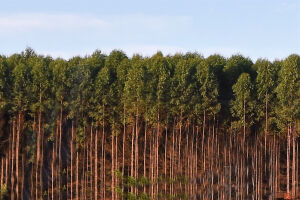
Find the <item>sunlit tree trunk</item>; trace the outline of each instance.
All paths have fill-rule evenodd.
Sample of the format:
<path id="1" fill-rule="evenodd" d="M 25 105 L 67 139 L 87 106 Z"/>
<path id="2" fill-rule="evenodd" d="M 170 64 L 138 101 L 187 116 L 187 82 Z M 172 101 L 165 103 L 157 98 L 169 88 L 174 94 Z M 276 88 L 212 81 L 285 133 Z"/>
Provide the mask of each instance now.
<path id="1" fill-rule="evenodd" d="M 77 150 L 76 155 L 76 199 L 80 199 L 79 188 L 79 154 Z"/>
<path id="2" fill-rule="evenodd" d="M 21 113 L 19 113 L 18 116 L 18 123 L 17 130 L 16 147 L 16 195 L 17 199 L 20 199 L 19 194 L 19 181 L 20 183 L 19 176 L 19 152 L 20 146 L 19 148 L 20 143 L 21 125 Z"/>
<path id="3" fill-rule="evenodd" d="M 95 172 L 94 179 L 95 177 L 94 183 L 94 187 L 95 195 L 94 193 L 95 200 L 99 199 L 98 198 L 98 129 L 96 129 L 95 142 L 95 159 L 94 168 Z"/>
<path id="4" fill-rule="evenodd" d="M 11 196 L 11 200 L 15 200 L 15 193 L 13 187 L 14 189 L 14 184 L 15 178 L 14 180 L 15 176 L 14 171 L 15 162 L 14 164 L 15 156 L 15 120 L 13 120 L 13 129 L 12 144 L 12 148 L 11 163 L 12 161 L 11 168 L 11 189 L 12 187 Z"/>
<path id="5" fill-rule="evenodd" d="M 287 169 L 286 167 L 287 173 L 287 180 L 286 178 L 287 184 L 287 189 L 286 187 L 287 194 L 290 194 L 290 123 L 288 126 L 287 144 L 287 148 L 286 161 Z"/>

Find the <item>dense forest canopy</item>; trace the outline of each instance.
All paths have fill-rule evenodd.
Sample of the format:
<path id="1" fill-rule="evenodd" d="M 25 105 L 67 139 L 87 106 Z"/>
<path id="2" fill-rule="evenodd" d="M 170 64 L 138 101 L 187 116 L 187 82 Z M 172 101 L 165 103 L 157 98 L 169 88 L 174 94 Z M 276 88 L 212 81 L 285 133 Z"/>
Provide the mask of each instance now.
<path id="1" fill-rule="evenodd" d="M 234 55 L 228 58 L 215 54 L 206 58 L 197 53 L 178 54 L 164 56 L 160 51 L 150 57 L 143 57 L 139 55 L 128 57 L 124 52 L 116 50 L 107 55 L 98 50 L 91 55 L 83 57 L 74 57 L 68 60 L 39 55 L 28 47 L 23 53 L 0 57 L 0 100 L 1 198 L 18 199 L 165 199 L 191 199 L 193 194 L 197 199 L 263 199 L 276 193 L 285 192 L 285 195 L 296 196 L 299 192 L 299 175 L 298 148 L 300 129 L 300 55 L 293 54 L 282 60 L 270 61 L 266 59 L 259 59 L 254 63 L 250 58 L 239 55 Z"/>

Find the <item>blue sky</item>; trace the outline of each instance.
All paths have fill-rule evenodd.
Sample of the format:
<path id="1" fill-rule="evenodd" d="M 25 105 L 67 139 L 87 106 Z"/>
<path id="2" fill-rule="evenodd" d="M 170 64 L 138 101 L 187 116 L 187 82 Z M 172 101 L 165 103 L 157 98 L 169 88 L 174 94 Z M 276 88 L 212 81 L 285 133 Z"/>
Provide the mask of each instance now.
<path id="1" fill-rule="evenodd" d="M 165 54 L 173 54 L 177 52 L 197 51 L 205 56 L 215 53 L 221 54 L 227 57 L 233 54 L 239 53 L 254 59 L 261 57 L 270 59 L 283 58 L 292 53 L 300 53 L 300 0 L 294 0 L 180 0 L 153 0 L 149 1 L 137 0 L 87 0 L 83 1 L 69 0 L 53 0 L 49 1 L 43 0 L 8 0 L 1 2 L 0 13 L 0 54 L 8 55 L 24 50 L 27 46 L 31 47 L 39 53 L 58 57 L 69 58 L 73 56 L 91 54 L 96 48 L 108 54 L 112 49 L 120 49 L 124 51 L 130 56 L 135 53 L 139 53 L 145 56 L 149 56 L 160 50 Z"/>

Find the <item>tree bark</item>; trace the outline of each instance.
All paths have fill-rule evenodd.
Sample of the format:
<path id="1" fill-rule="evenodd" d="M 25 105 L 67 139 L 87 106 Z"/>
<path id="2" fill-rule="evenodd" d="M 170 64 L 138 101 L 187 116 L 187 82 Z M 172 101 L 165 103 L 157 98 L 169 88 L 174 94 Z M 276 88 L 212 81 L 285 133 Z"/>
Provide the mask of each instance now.
<path id="1" fill-rule="evenodd" d="M 94 165 L 95 173 L 94 187 L 95 193 L 95 200 L 99 199 L 98 198 L 98 129 L 96 129 L 95 142 L 95 161 Z"/>
<path id="2" fill-rule="evenodd" d="M 15 178 L 14 170 L 15 162 L 14 164 L 15 156 L 15 120 L 13 120 L 13 129 L 12 148 L 11 163 L 12 161 L 11 168 L 11 189 L 12 187 L 11 196 L 11 200 L 15 200 L 14 184 Z"/>
<path id="3" fill-rule="evenodd" d="M 77 150 L 76 155 L 76 199 L 80 199 L 79 188 L 79 154 Z"/>
<path id="4" fill-rule="evenodd" d="M 287 169 L 286 167 L 287 173 L 287 180 L 286 178 L 287 186 L 287 190 L 286 188 L 287 194 L 290 194 L 290 123 L 288 126 L 287 144 L 287 152 L 286 157 L 287 155 L 286 159 Z"/>

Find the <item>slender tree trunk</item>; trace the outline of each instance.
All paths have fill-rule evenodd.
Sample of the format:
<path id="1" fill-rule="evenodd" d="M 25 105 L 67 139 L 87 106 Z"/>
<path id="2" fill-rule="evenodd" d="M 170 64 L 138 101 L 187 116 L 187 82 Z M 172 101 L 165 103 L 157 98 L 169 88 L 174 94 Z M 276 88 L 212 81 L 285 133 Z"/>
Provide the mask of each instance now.
<path id="1" fill-rule="evenodd" d="M 119 134 L 117 134 L 115 138 L 116 139 L 115 144 L 115 171 L 118 171 L 119 173 L 119 168 L 118 153 L 118 138 Z M 115 177 L 115 187 L 118 187 L 119 185 L 117 177 Z M 118 193 L 115 193 L 115 198 L 118 199 L 119 199 L 119 197 Z"/>
<path id="2" fill-rule="evenodd" d="M 114 136 L 115 138 L 114 134 L 114 130 L 112 130 L 112 136 L 111 140 L 112 138 L 111 145 L 111 165 L 112 163 L 111 170 L 111 188 L 112 200 L 116 199 L 115 198 L 114 193 L 114 170 L 115 172 L 114 165 L 114 161 L 115 163 L 114 158 Z"/>
<path id="3" fill-rule="evenodd" d="M 21 129 L 20 131 L 21 125 L 20 126 L 21 120 L 21 113 L 19 113 L 18 116 L 18 122 L 17 131 L 16 148 L 16 195 L 17 199 L 20 199 L 19 194 L 19 181 L 20 183 L 19 176 L 19 151 L 20 139 Z"/>
<path id="4" fill-rule="evenodd" d="M 198 139 L 199 135 L 198 137 L 199 132 L 199 128 L 197 125 L 196 130 L 196 139 L 195 154 L 196 154 L 195 157 L 195 176 L 194 179 L 195 177 L 197 181 L 198 175 Z M 198 192 L 198 185 L 196 181 L 195 187 L 195 191 Z"/>
<path id="5" fill-rule="evenodd" d="M 102 158 L 103 162 L 102 169 L 103 167 L 102 172 L 103 180 L 102 184 L 103 188 L 102 191 L 103 189 L 103 197 L 105 200 L 106 196 L 106 169 L 105 165 L 106 159 L 106 155 L 105 148 L 106 144 L 105 139 L 105 119 L 104 121 L 105 115 L 105 108 L 103 104 L 103 117 L 102 121 L 103 119 L 102 125 L 103 123 L 103 132 L 102 136 L 103 134 L 102 141 L 102 155 L 103 157 Z"/>
<path id="6" fill-rule="evenodd" d="M 43 186 L 43 164 L 44 154 L 43 156 L 44 148 L 44 133 L 42 129 L 41 132 L 41 149 L 40 154 L 41 152 L 40 162 L 41 160 L 39 172 L 40 176 L 39 174 L 40 178 L 40 188 L 41 196 L 43 196 L 43 189 L 44 191 Z"/>
<path id="7" fill-rule="evenodd" d="M 179 171 L 178 169 L 180 176 L 182 172 L 181 165 L 181 144 L 182 128 L 182 119 L 183 121 L 182 116 L 182 111 L 181 109 L 180 118 L 179 133 L 179 137 L 178 152 L 178 167 Z M 180 183 L 180 190 L 181 188 L 181 181 Z"/>
<path id="8" fill-rule="evenodd" d="M 138 122 L 139 115 L 139 111 L 137 106 L 136 114 L 135 129 L 135 137 L 136 135 L 135 142 L 135 177 L 137 181 L 138 177 L 138 169 L 139 171 L 138 166 L 139 162 L 138 147 L 138 139 L 139 131 L 138 126 L 139 120 Z M 135 193 L 137 196 L 138 189 L 139 188 L 135 187 Z"/>
<path id="9" fill-rule="evenodd" d="M 286 156 L 287 155 L 286 159 L 287 165 L 287 180 L 286 178 L 287 184 L 287 189 L 286 189 L 288 196 L 290 193 L 290 125 L 288 125 L 288 129 L 287 142 L 287 152 Z"/>
<path id="10" fill-rule="evenodd" d="M 11 168 L 10 164 L 12 163 L 10 162 L 12 151 L 11 153 L 12 147 L 11 130 L 12 128 L 10 124 L 10 129 L 8 138 L 9 142 L 8 140 L 9 144 L 8 155 L 6 157 L 6 164 L 5 175 L 6 173 L 5 182 L 5 183 L 8 188 L 8 179 L 9 181 L 8 177 L 12 174 L 9 174 L 9 165 L 10 167 Z M 34 185 L 31 185 L 31 189 L 33 186 Z M 31 197 L 33 197 L 32 195 Z"/>
<path id="11" fill-rule="evenodd" d="M 77 149 L 76 156 L 76 199 L 80 199 L 79 188 L 79 154 Z"/>
<path id="12" fill-rule="evenodd" d="M 154 179 L 154 173 L 153 166 L 154 168 L 153 157 L 153 134 L 150 135 L 149 148 L 149 155 L 150 159 L 149 166 L 150 175 L 149 176 L 151 181 L 153 182 Z M 150 196 L 153 197 L 154 189 L 153 183 L 151 185 L 151 191 Z"/>
<path id="13" fill-rule="evenodd" d="M 4 186 L 3 185 L 4 175 L 4 159 L 6 158 L 2 158 L 1 161 L 1 181 L 0 185 L 1 183 L 0 187 Z M 7 174 L 6 175 L 7 177 Z"/>
<path id="14" fill-rule="evenodd" d="M 265 130 L 264 145 L 264 150 L 265 148 L 264 152 L 265 160 L 267 156 L 266 152 L 267 154 L 267 143 L 268 127 L 268 94 L 266 91 L 266 95 L 265 110 Z M 266 161 L 264 165 L 265 171 L 264 171 L 266 174 Z"/>
<path id="15" fill-rule="evenodd" d="M 135 126 L 133 123 L 132 127 L 132 131 L 131 144 L 131 175 L 129 176 L 134 177 L 134 131 L 135 133 L 134 129 L 135 131 L 134 126 Z M 133 188 L 131 185 L 131 192 L 133 192 Z"/>
<path id="16" fill-rule="evenodd" d="M 123 108 L 124 108 L 123 116 L 124 114 L 123 119 L 124 117 L 123 121 L 124 119 L 123 124 L 123 139 L 122 143 L 123 141 L 122 152 L 122 176 L 125 176 L 125 152 L 126 136 L 125 138 L 126 134 L 126 115 L 125 104 Z M 124 192 L 124 187 L 122 182 L 122 192 Z M 122 198 L 123 200 L 123 195 Z"/>
<path id="17" fill-rule="evenodd" d="M 156 161 L 156 166 L 155 164 L 156 172 L 156 180 L 158 180 L 159 176 L 159 143 L 160 127 L 160 111 L 158 108 L 158 116 L 157 120 L 158 120 L 156 137 L 155 140 L 155 145 Z M 159 193 L 159 186 L 157 181 L 156 186 L 156 193 Z"/>
<path id="18" fill-rule="evenodd" d="M 95 200 L 99 199 L 98 198 L 98 147 L 97 149 L 98 145 L 98 129 L 96 129 L 95 142 L 95 161 L 94 165 L 95 173 L 94 179 L 95 177 L 94 184 L 95 196 Z"/>
<path id="19" fill-rule="evenodd" d="M 93 169 L 94 171 L 93 164 L 93 141 L 94 143 L 93 136 L 93 126 L 90 126 L 90 139 L 89 156 L 89 160 L 90 168 L 89 172 L 90 178 L 89 176 L 90 186 L 90 195 L 89 195 L 91 200 L 93 199 L 93 194 L 94 196 L 93 189 L 93 175 L 92 177 L 93 173 L 95 176 Z M 96 136 L 95 138 L 95 143 L 96 141 Z M 97 200 L 96 197 L 95 200 Z M 95 190 L 94 192 L 96 192 Z M 96 158 L 95 159 L 96 161 Z"/>
<path id="20" fill-rule="evenodd" d="M 164 158 L 165 156 L 164 161 L 165 164 L 164 165 L 164 175 L 166 179 L 167 177 L 167 143 L 168 145 L 167 140 L 167 134 L 168 130 L 166 125 L 165 132 L 166 130 L 165 135 L 165 153 Z M 164 185 L 165 193 L 167 193 L 167 185 L 165 181 Z"/>
<path id="21" fill-rule="evenodd" d="M 15 176 L 14 171 L 15 162 L 14 164 L 15 156 L 15 120 L 13 120 L 13 129 L 12 148 L 11 163 L 12 161 L 11 168 L 11 189 L 12 187 L 11 196 L 11 200 L 15 200 L 14 184 L 15 178 L 14 180 Z"/>
<path id="22" fill-rule="evenodd" d="M 202 152 L 201 152 L 203 156 L 203 171 L 205 171 L 205 166 L 206 168 L 205 163 L 205 159 L 204 144 L 205 136 L 206 120 L 206 111 L 204 110 L 203 118 L 202 131 Z"/>
<path id="23" fill-rule="evenodd" d="M 51 190 L 52 200 L 54 200 L 54 173 L 55 157 L 55 151 L 54 144 L 53 142 L 52 149 L 52 158 L 51 173 Z M 71 197 L 72 199 L 72 194 Z M 72 182 L 71 183 L 72 185 Z"/>
<path id="24" fill-rule="evenodd" d="M 292 144 L 293 148 L 292 157 L 292 192 L 293 198 L 295 198 L 296 192 L 296 151 L 295 134 L 295 127 L 291 130 L 292 136 Z"/>
<path id="25" fill-rule="evenodd" d="M 144 158 L 143 163 L 144 167 L 143 165 L 144 169 L 143 172 L 143 176 L 146 177 L 146 155 L 147 139 L 147 121 L 145 121 L 144 134 Z M 146 186 L 144 186 L 144 193 L 146 193 Z"/>
<path id="26" fill-rule="evenodd" d="M 72 119 L 71 135 L 71 139 L 70 144 L 71 142 L 70 147 L 71 145 L 70 160 L 70 177 L 71 175 L 70 180 L 71 178 L 70 183 L 71 181 L 70 186 L 70 191 L 71 195 L 70 193 L 71 200 L 73 199 L 73 155 L 74 151 L 73 146 L 74 128 L 74 122 Z"/>
<path id="27" fill-rule="evenodd" d="M 246 128 L 246 112 L 245 103 L 245 99 L 243 102 L 243 131 L 244 137 L 243 138 L 243 142 L 245 142 Z"/>
<path id="28" fill-rule="evenodd" d="M 59 129 L 59 168 L 58 170 L 61 175 L 62 163 L 61 155 L 62 141 L 62 121 L 63 107 L 62 107 L 63 105 L 61 100 L 60 105 L 61 103 L 60 108 L 60 112 Z M 59 183 L 58 188 L 59 200 L 61 199 L 61 189 L 62 179 L 60 174 L 59 176 Z"/>
<path id="29" fill-rule="evenodd" d="M 296 194 L 295 194 L 298 198 L 299 189 L 299 185 L 298 187 L 299 183 L 298 185 L 299 177 L 299 170 L 298 172 L 299 168 L 299 161 L 298 146 L 298 142 L 295 144 L 297 145 L 296 149 L 297 147 L 296 154 L 296 181 L 295 179 L 296 183 Z"/>

